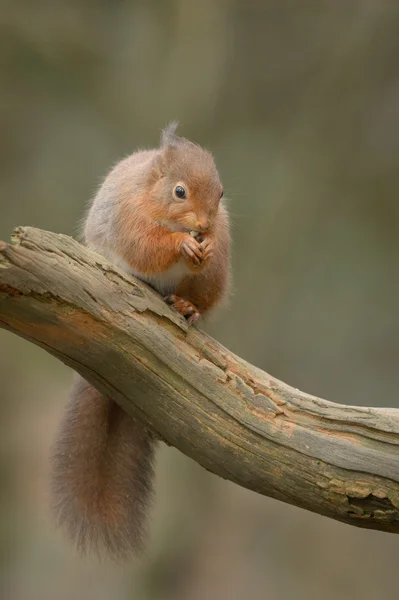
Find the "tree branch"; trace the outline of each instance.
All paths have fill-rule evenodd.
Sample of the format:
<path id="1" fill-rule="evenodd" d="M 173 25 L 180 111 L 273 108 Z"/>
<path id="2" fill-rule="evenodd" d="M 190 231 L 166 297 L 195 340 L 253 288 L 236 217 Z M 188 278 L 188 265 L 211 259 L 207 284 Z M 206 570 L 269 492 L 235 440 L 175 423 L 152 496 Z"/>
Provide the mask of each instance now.
<path id="1" fill-rule="evenodd" d="M 127 412 L 140 418 L 163 438 L 212 472 L 257 492 L 350 524 L 399 533 L 399 410 L 342 406 L 308 395 L 288 386 L 234 355 L 207 335 L 193 328 L 189 330 L 183 318 L 171 311 L 155 292 L 68 237 L 26 227 L 15 230 L 10 245 L 0 241 L 0 326 L 19 335 L 40 346 L 74 369 L 102 391 L 112 396 Z"/>

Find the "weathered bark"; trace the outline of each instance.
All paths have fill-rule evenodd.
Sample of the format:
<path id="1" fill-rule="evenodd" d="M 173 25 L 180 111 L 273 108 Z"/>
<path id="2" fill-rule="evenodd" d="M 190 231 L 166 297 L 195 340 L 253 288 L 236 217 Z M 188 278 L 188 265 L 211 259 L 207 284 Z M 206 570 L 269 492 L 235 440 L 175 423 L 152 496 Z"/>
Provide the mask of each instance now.
<path id="1" fill-rule="evenodd" d="M 260 493 L 350 524 L 399 533 L 399 410 L 386 408 L 367 408 L 338 405 L 301 392 L 279 381 L 234 355 L 208 336 L 194 328 L 188 330 L 184 319 L 170 310 L 157 294 L 70 238 L 27 227 L 16 230 L 9 245 L 0 241 L 0 325 L 42 347 L 78 372 L 102 391 L 111 395 L 126 411 L 139 417 L 165 440 L 214 473 Z"/>

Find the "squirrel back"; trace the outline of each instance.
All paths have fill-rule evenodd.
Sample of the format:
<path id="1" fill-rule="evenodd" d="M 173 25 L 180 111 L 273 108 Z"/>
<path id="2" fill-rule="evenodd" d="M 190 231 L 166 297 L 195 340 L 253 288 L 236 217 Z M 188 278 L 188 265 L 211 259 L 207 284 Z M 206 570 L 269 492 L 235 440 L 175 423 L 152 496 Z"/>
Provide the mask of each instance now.
<path id="1" fill-rule="evenodd" d="M 222 200 L 223 190 L 212 155 L 197 145 L 175 134 L 176 125 L 172 124 L 163 133 L 159 149 L 136 152 L 116 165 L 104 180 L 86 216 L 84 228 L 85 243 L 124 270 L 140 278 L 165 296 L 165 300 L 192 324 L 197 322 L 200 316 L 224 299 L 228 292 L 230 240 L 228 216 Z M 152 495 L 155 436 L 119 407 L 112 399 L 102 394 L 82 378 L 78 376 L 54 446 L 52 460 L 52 490 L 53 506 L 59 522 L 82 550 L 105 551 L 116 559 L 140 552 L 144 546 L 148 508 Z"/>

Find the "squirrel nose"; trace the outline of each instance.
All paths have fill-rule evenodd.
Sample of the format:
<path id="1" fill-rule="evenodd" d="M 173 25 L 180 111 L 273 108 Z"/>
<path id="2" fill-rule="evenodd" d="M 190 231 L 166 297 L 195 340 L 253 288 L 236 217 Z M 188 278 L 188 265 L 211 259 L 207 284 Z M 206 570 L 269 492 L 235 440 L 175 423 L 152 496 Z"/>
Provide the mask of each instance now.
<path id="1" fill-rule="evenodd" d="M 202 232 L 204 232 L 208 230 L 210 225 L 209 220 L 206 218 L 198 220 L 197 225 L 197 229 Z"/>

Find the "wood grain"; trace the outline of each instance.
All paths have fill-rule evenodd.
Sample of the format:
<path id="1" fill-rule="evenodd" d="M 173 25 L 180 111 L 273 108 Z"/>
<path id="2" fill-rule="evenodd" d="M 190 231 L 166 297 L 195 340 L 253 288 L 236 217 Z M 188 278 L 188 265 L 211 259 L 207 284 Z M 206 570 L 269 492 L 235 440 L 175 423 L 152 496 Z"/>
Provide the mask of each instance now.
<path id="1" fill-rule="evenodd" d="M 127 412 L 137 416 L 165 440 L 217 475 L 265 495 L 353 525 L 399 533 L 399 410 L 387 408 L 368 408 L 339 405 L 310 395 L 293 388 L 237 357 L 206 334 L 194 328 L 188 330 L 184 319 L 172 311 L 155 292 L 134 278 L 129 277 L 102 257 L 89 251 L 71 238 L 27 227 L 15 230 L 10 243 L 0 242 L 0 326 L 40 346 L 82 375 L 99 389 L 113 397 Z"/>

